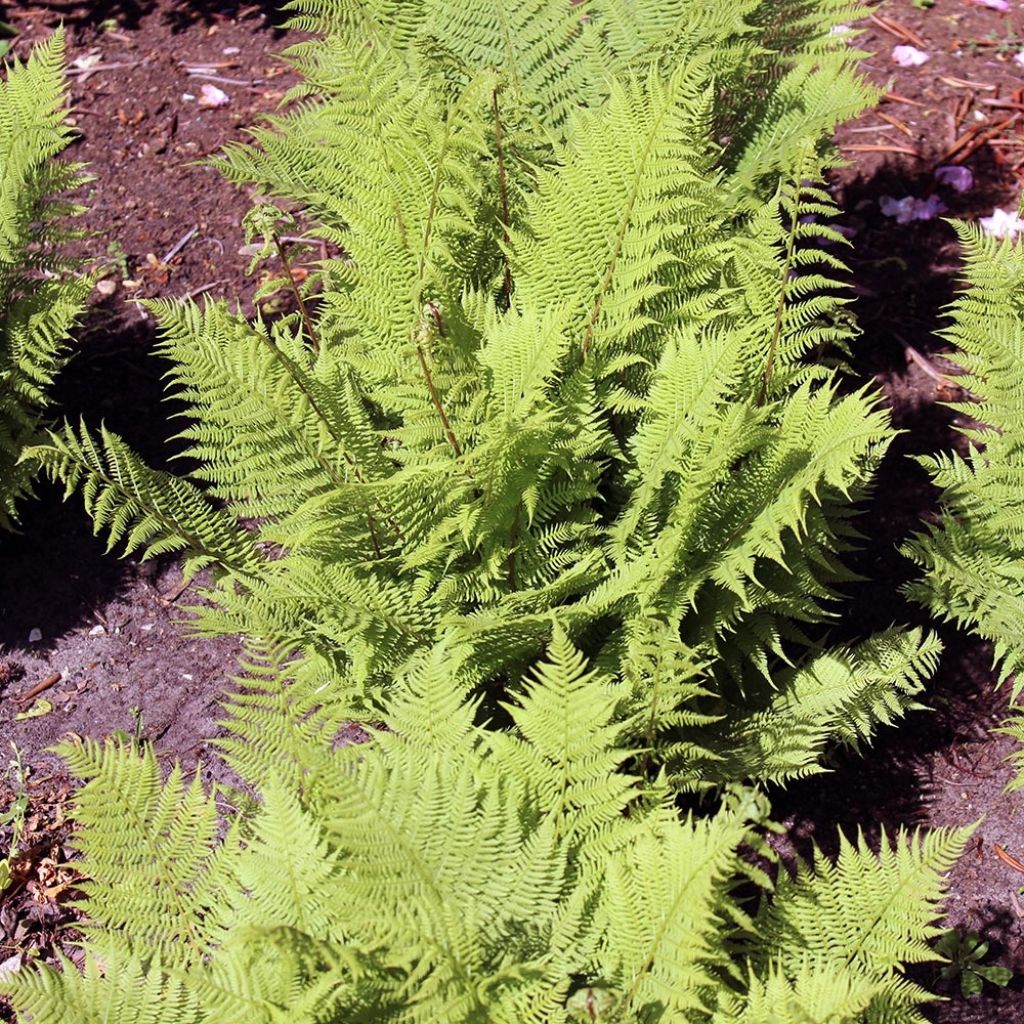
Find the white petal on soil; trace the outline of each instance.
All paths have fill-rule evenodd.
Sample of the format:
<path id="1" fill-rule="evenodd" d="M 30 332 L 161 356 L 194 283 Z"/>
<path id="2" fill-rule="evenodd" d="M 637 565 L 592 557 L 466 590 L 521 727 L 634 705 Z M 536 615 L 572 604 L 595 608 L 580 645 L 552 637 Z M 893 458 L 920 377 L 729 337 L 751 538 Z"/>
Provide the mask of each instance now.
<path id="1" fill-rule="evenodd" d="M 201 109 L 210 109 L 224 106 L 230 103 L 230 99 L 229 95 L 210 83 L 203 83 L 200 90 L 198 105 Z"/>
<path id="2" fill-rule="evenodd" d="M 897 45 L 892 52 L 892 56 L 895 62 L 902 67 L 914 67 L 922 65 L 930 59 L 929 54 L 913 46 L 907 45 Z"/>
<path id="3" fill-rule="evenodd" d="M 0 963 L 0 982 L 5 982 L 21 967 L 22 955 L 18 953 Z"/>

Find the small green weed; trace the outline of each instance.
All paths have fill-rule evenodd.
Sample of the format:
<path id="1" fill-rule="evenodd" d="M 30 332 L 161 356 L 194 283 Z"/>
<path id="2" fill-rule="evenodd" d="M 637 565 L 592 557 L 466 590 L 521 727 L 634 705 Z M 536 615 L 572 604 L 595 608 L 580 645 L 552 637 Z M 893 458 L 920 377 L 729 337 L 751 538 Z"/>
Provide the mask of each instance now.
<path id="1" fill-rule="evenodd" d="M 6 890 L 12 879 L 12 866 L 19 852 L 19 846 L 25 823 L 28 807 L 27 772 L 22 762 L 20 752 L 12 740 L 12 760 L 8 763 L 7 773 L 14 791 L 14 796 L 10 806 L 0 816 L 0 827 L 11 827 L 11 836 L 6 855 L 0 862 L 0 895 Z"/>
<path id="2" fill-rule="evenodd" d="M 985 980 L 1000 987 L 1006 986 L 1013 976 L 1013 971 L 1001 966 L 981 964 L 989 951 L 989 942 L 973 931 L 962 933 L 957 929 L 949 929 L 939 938 L 935 946 L 936 952 L 948 959 L 949 963 L 940 970 L 940 978 L 949 981 L 959 977 L 961 993 L 969 998 L 981 993 Z"/>

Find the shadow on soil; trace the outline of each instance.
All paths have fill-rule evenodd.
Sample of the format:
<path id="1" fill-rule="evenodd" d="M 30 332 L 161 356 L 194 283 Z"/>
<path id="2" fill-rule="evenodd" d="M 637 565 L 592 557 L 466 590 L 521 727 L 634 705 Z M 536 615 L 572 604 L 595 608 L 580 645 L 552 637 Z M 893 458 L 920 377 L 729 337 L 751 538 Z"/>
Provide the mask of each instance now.
<path id="1" fill-rule="evenodd" d="M 902 430 L 884 458 L 874 492 L 858 525 L 866 535 L 862 547 L 845 561 L 867 580 L 850 586 L 830 641 L 851 642 L 895 624 L 937 628 L 929 613 L 904 598 L 900 588 L 917 574 L 916 567 L 901 555 L 898 546 L 935 513 L 937 495 L 925 471 L 912 457 L 952 448 L 960 442 L 953 413 L 939 403 L 961 396 L 940 378 L 947 365 L 938 354 L 950 347 L 938 334 L 946 322 L 944 312 L 959 290 L 960 253 L 953 227 L 939 219 L 901 224 L 880 214 L 879 199 L 939 195 L 948 208 L 945 216 L 971 219 L 988 214 L 1006 198 L 1005 176 L 997 166 L 980 162 L 973 164 L 974 187 L 963 195 L 937 185 L 929 168 L 916 175 L 887 166 L 869 178 L 855 178 L 837 189 L 843 224 L 854 230 L 853 247 L 847 254 L 857 298 L 854 306 L 863 334 L 854 345 L 855 386 L 873 380 L 886 386 L 893 423 Z M 930 710 L 913 713 L 894 728 L 883 729 L 873 744 L 859 752 L 836 752 L 828 772 L 772 793 L 773 812 L 788 826 L 782 856 L 811 855 L 814 846 L 833 857 L 838 851 L 837 826 L 852 837 L 861 829 L 873 845 L 886 830 L 887 834 L 923 823 L 949 783 L 945 776 L 966 771 L 978 780 L 975 791 L 999 795 L 1006 777 L 991 737 L 1006 716 L 1008 687 L 996 691 L 989 647 L 952 628 L 938 628 L 945 646 L 938 671 L 922 698 Z M 937 1024 L 990 1024 L 995 1020 L 1024 1020 L 1024 981 L 1016 976 L 1004 991 L 987 984 L 983 995 L 964 1001 L 956 987 L 936 988 L 937 968 L 924 964 L 912 977 L 950 1000 L 928 1008 L 928 1018 Z M 993 944 L 986 963 L 1001 961 L 1020 947 L 1021 920 L 981 892 L 961 893 L 960 898 L 983 910 L 977 927 Z"/>
<path id="2" fill-rule="evenodd" d="M 34 650 L 45 653 L 49 641 L 93 620 L 94 609 L 120 594 L 132 575 L 156 579 L 162 564 L 158 561 L 140 566 L 105 553 L 105 542 L 95 537 L 78 493 L 63 501 L 62 489 L 41 480 L 37 487 L 37 500 L 25 502 L 22 508 L 23 528 L 21 534 L 0 537 L 0 649 L 25 648 L 31 629 L 40 628 L 45 638 Z M 74 424 L 81 418 L 94 429 L 102 423 L 125 439 L 153 467 L 167 469 L 177 447 L 169 438 L 179 427 L 169 417 L 177 410 L 163 397 L 162 375 L 168 366 L 152 354 L 153 324 L 139 319 L 136 309 L 119 307 L 117 311 L 102 305 L 93 307 L 75 338 L 77 353 L 62 373 L 55 392 L 54 408 Z"/>

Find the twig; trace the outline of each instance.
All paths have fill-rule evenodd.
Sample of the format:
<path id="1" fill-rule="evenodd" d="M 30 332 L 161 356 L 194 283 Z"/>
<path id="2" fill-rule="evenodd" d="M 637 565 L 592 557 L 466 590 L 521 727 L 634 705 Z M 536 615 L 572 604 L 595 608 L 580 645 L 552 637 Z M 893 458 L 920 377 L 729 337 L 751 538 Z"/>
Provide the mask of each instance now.
<path id="1" fill-rule="evenodd" d="M 191 290 L 181 297 L 185 301 L 196 297 L 222 284 L 227 283 L 228 279 L 220 279 L 200 286 Z"/>
<path id="2" fill-rule="evenodd" d="M 881 98 L 881 102 L 890 102 L 920 107 L 925 108 L 926 104 L 920 102 L 903 96 L 893 92 L 887 92 Z"/>
<path id="3" fill-rule="evenodd" d="M 935 380 L 942 383 L 956 383 L 953 377 L 944 374 L 933 366 L 918 350 L 908 343 L 904 343 L 905 350 L 909 358 L 921 368 L 924 372 Z"/>
<path id="4" fill-rule="evenodd" d="M 1016 112 L 1008 118 L 987 130 L 983 131 L 965 144 L 955 156 L 948 155 L 944 159 L 956 164 L 962 163 L 981 147 L 993 139 L 1003 130 L 1020 119 L 1022 113 Z"/>
<path id="5" fill-rule="evenodd" d="M 994 84 L 978 82 L 954 77 L 942 76 L 938 76 L 939 80 L 948 85 L 954 88 L 971 88 L 989 92 L 993 92 L 997 90 L 998 86 Z"/>
<path id="6" fill-rule="evenodd" d="M 993 847 L 996 856 L 1005 863 L 1019 872 L 1024 873 L 1024 864 L 1016 858 L 1009 854 L 996 842 Z"/>
<path id="7" fill-rule="evenodd" d="M 842 150 L 853 152 L 878 152 L 902 154 L 911 156 L 917 159 L 923 159 L 922 155 L 918 150 L 903 146 L 897 145 L 867 144 L 848 144 L 841 146 Z"/>
<path id="8" fill-rule="evenodd" d="M 204 62 L 197 64 L 188 64 L 184 62 L 179 62 L 179 66 L 183 68 L 190 73 L 194 71 L 201 72 L 208 71 L 212 72 L 221 69 L 227 69 L 240 66 L 240 62 L 236 60 L 228 60 L 230 61 L 210 62 Z"/>
<path id="9" fill-rule="evenodd" d="M 1024 111 L 1024 103 L 1010 100 L 992 99 L 983 99 L 978 102 L 984 105 L 997 109 L 1004 109 L 1020 111 Z"/>
<path id="10" fill-rule="evenodd" d="M 66 75 L 70 77 L 74 77 L 83 82 L 87 81 L 92 75 L 99 72 L 133 68 L 139 66 L 144 61 L 135 61 L 133 62 L 125 62 L 93 65 L 86 68 L 79 68 L 71 67 L 66 70 Z"/>
<path id="11" fill-rule="evenodd" d="M 12 698 L 15 703 L 23 704 L 27 703 L 59 682 L 62 678 L 62 672 L 56 672 L 47 677 L 19 696 Z"/>
<path id="12" fill-rule="evenodd" d="M 191 579 L 183 579 L 180 584 L 165 593 L 158 595 L 160 603 L 165 606 L 170 606 L 186 591 L 191 584 Z"/>
<path id="13" fill-rule="evenodd" d="M 160 262 L 165 265 L 184 248 L 199 231 L 198 225 L 194 225 L 163 257 Z"/>
<path id="14" fill-rule="evenodd" d="M 197 79 L 206 80 L 242 87 L 255 88 L 264 83 L 264 79 L 241 80 L 198 71 L 193 71 L 189 70 L 188 75 Z"/>
<path id="15" fill-rule="evenodd" d="M 913 141 L 914 135 L 909 126 L 905 123 L 880 111 L 876 111 L 877 116 L 904 134 Z"/>
<path id="16" fill-rule="evenodd" d="M 869 20 L 887 32 L 921 49 L 927 48 L 928 43 L 912 30 L 901 24 L 872 12 L 869 16 Z"/>

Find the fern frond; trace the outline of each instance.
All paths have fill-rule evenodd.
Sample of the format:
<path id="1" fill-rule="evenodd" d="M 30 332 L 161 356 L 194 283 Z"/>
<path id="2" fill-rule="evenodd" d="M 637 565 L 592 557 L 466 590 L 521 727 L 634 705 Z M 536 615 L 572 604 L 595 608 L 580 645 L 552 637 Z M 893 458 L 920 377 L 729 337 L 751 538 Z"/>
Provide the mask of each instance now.
<path id="1" fill-rule="evenodd" d="M 903 551 L 924 570 L 924 578 L 911 583 L 905 591 L 937 615 L 959 623 L 992 643 L 1000 680 L 1018 674 L 1024 665 L 1024 532 L 1019 496 L 1024 488 L 1024 449 L 1020 441 L 1024 420 L 1024 386 L 1019 368 L 1024 354 L 1024 252 L 1019 245 L 984 237 L 976 228 L 961 224 L 956 227 L 965 252 L 967 289 L 951 306 L 952 324 L 943 334 L 958 348 L 957 358 L 967 371 L 963 385 L 980 398 L 980 404 L 959 403 L 954 406 L 978 426 L 963 427 L 971 446 L 966 458 L 955 454 L 922 460 L 942 490 L 940 519 L 905 544 Z M 1015 681 L 1012 693 L 1019 694 L 1020 684 Z"/>
<path id="2" fill-rule="evenodd" d="M 182 479 L 147 467 L 119 437 L 102 426 L 98 439 L 93 437 L 83 423 L 77 429 L 67 423 L 61 433 L 50 431 L 50 444 L 30 448 L 27 456 L 36 459 L 46 473 L 65 484 L 65 498 L 80 489 L 97 534 L 104 530 L 109 536 L 108 548 L 122 543 L 130 554 L 141 551 L 146 558 L 170 552 L 182 552 L 186 554 L 185 570 L 187 576 L 210 564 L 242 572 L 257 572 L 261 559 L 251 539 L 231 518 L 213 507 L 198 489 Z"/>
<path id="3" fill-rule="evenodd" d="M 60 244 L 75 234 L 66 221 L 80 209 L 61 196 L 86 181 L 79 165 L 55 160 L 72 139 L 73 131 L 65 121 L 64 36 L 60 31 L 34 49 L 27 63 L 8 63 L 7 81 L 0 81 L 0 529 L 12 529 L 17 521 L 16 504 L 31 492 L 31 481 L 37 467 L 23 450 L 37 439 L 52 384 L 68 355 L 67 339 L 83 307 L 91 285 L 87 278 L 71 276 L 72 264 L 60 251 Z"/>

